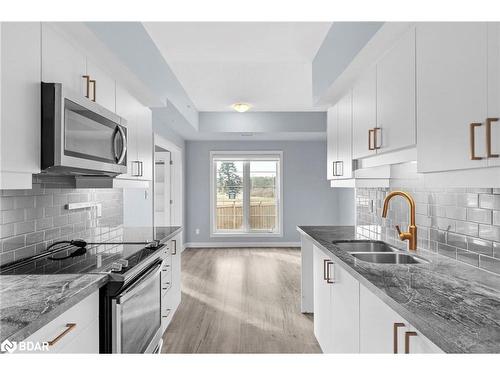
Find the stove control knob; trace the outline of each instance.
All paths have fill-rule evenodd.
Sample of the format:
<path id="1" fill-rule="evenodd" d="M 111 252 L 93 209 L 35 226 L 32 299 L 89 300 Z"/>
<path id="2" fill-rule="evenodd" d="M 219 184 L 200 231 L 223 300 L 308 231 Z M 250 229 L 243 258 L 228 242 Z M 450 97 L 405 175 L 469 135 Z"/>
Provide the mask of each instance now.
<path id="1" fill-rule="evenodd" d="M 120 259 L 116 262 L 120 264 L 121 264 L 123 268 L 127 268 L 128 266 L 128 260 L 126 259 Z"/>
<path id="2" fill-rule="evenodd" d="M 115 262 L 111 264 L 111 272 L 120 272 L 122 269 L 122 264 L 118 262 Z"/>

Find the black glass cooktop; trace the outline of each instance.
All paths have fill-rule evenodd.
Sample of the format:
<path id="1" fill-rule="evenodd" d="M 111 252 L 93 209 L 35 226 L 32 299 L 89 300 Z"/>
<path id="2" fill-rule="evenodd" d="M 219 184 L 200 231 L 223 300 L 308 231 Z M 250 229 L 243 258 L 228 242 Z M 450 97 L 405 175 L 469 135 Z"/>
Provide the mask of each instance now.
<path id="1" fill-rule="evenodd" d="M 33 257 L 26 259 L 19 263 L 13 263 L 0 267 L 0 275 L 44 274 L 65 274 L 106 272 L 110 268 L 111 264 L 125 258 L 128 262 L 128 265 L 116 273 L 124 273 L 152 254 L 158 251 L 160 248 L 146 248 L 144 244 L 120 244 L 116 245 L 105 244 L 101 245 L 88 245 L 85 252 L 76 247 L 69 245 L 61 245 L 49 253 Z M 82 254 L 77 256 L 65 258 L 76 252 Z"/>

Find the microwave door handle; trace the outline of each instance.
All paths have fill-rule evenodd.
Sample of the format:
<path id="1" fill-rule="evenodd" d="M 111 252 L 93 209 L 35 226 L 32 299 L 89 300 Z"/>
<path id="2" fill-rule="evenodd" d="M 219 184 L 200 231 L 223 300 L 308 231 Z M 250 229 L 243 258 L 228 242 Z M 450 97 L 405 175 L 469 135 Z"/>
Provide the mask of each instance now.
<path id="1" fill-rule="evenodd" d="M 117 159 L 117 164 L 121 164 L 123 161 L 126 155 L 127 147 L 127 139 L 125 134 L 121 126 L 117 126 L 117 128 L 122 140 L 122 150 L 120 155 Z M 116 156 L 116 151 L 115 153 L 115 158 Z"/>

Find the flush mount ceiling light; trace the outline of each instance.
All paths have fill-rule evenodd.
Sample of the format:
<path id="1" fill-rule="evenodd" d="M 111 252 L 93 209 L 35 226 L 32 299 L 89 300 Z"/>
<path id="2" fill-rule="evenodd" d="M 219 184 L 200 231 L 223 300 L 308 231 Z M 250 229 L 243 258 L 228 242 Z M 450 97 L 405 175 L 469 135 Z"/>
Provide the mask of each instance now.
<path id="1" fill-rule="evenodd" d="M 235 111 L 242 113 L 247 111 L 252 107 L 250 104 L 246 103 L 236 103 L 231 106 Z"/>

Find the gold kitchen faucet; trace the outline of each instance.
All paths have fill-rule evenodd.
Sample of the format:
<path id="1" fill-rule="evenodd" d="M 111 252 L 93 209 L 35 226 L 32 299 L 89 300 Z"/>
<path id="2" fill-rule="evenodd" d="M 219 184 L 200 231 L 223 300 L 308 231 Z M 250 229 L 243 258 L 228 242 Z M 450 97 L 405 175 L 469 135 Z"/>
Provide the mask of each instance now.
<path id="1" fill-rule="evenodd" d="M 410 209 L 410 224 L 407 232 L 401 232 L 400 228 L 397 224 L 396 226 L 399 236 L 402 241 L 409 241 L 409 247 L 408 245 L 410 251 L 416 251 L 417 245 L 417 228 L 415 224 L 415 202 L 413 198 L 407 193 L 402 191 L 393 191 L 388 194 L 385 198 L 383 206 L 382 218 L 386 218 L 389 204 L 389 202 L 393 197 L 398 196 L 405 198 L 409 205 Z"/>

